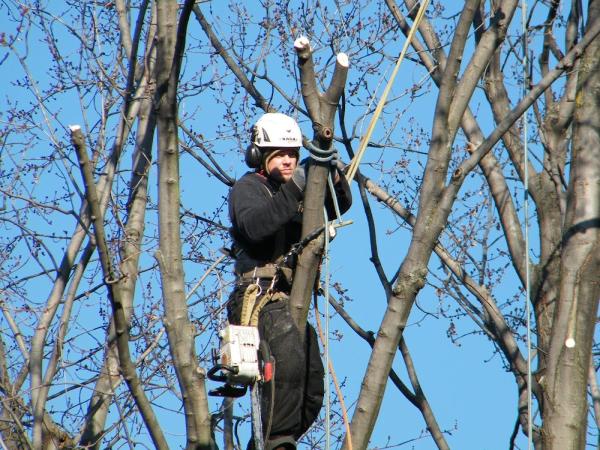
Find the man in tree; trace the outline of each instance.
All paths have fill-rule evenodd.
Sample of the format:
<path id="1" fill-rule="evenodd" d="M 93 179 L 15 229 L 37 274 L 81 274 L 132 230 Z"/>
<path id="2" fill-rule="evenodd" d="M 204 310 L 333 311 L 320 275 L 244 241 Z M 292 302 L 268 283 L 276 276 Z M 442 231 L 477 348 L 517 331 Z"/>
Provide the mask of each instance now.
<path id="1" fill-rule="evenodd" d="M 299 126 L 291 117 L 278 113 L 265 113 L 252 128 L 251 142 L 245 153 L 246 163 L 253 171 L 247 173 L 236 182 L 229 195 L 229 213 L 232 225 L 230 230 L 234 245 L 236 284 L 228 305 L 229 323 L 240 324 L 244 296 L 249 286 L 259 285 L 262 296 L 269 290 L 277 294 L 260 310 L 258 324 L 261 341 L 266 342 L 275 361 L 274 389 L 265 388 L 261 403 L 262 418 L 266 449 L 294 449 L 297 441 L 308 429 L 317 417 L 322 405 L 324 391 L 323 380 L 324 372 L 314 328 L 307 323 L 304 339 L 290 314 L 288 301 L 293 275 L 294 259 L 287 254 L 300 239 L 302 223 L 302 203 L 306 181 L 306 163 L 298 164 L 302 136 Z M 351 206 L 351 196 L 349 186 L 343 175 L 333 167 L 335 192 L 340 211 L 344 212 Z M 334 196 L 328 194 L 325 205 L 329 211 L 334 211 Z M 271 402 L 272 391 L 275 397 Z"/>

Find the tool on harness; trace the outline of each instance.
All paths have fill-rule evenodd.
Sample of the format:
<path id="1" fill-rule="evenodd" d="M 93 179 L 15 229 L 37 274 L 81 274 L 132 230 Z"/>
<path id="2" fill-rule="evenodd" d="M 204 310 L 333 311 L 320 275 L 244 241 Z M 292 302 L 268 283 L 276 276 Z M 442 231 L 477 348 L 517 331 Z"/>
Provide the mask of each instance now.
<path id="1" fill-rule="evenodd" d="M 272 362 L 267 359 L 262 359 L 262 373 L 258 356 L 260 343 L 257 325 L 260 312 L 267 303 L 280 300 L 286 297 L 284 293 L 274 291 L 275 285 L 281 275 L 290 286 L 292 271 L 287 265 L 309 242 L 317 237 L 324 229 L 324 225 L 314 230 L 299 242 L 293 245 L 289 251 L 274 264 L 256 267 L 251 271 L 237 275 L 242 279 L 253 279 L 244 292 L 240 321 L 240 325 L 229 325 L 219 332 L 220 348 L 218 354 L 213 355 L 214 365 L 207 373 L 208 378 L 214 381 L 223 382 L 224 386 L 209 391 L 210 396 L 219 396 L 242 397 L 247 391 L 247 387 L 259 381 L 269 381 Z M 270 279 L 271 283 L 264 296 L 260 284 L 261 279 Z"/>
<path id="2" fill-rule="evenodd" d="M 279 299 L 279 295 L 273 291 L 277 277 L 273 276 L 270 286 L 263 296 L 260 284 L 260 278 L 256 277 L 255 281 L 248 286 L 244 293 L 240 325 L 229 324 L 219 332 L 220 348 L 218 355 L 214 355 L 215 364 L 207 373 L 208 378 L 214 381 L 224 382 L 225 385 L 210 391 L 208 395 L 240 397 L 245 394 L 248 386 L 254 386 L 260 381 L 267 382 L 271 380 L 273 362 L 269 352 L 265 352 L 266 342 L 262 346 L 257 326 L 260 310 L 270 301 Z M 253 273 L 256 276 L 257 269 Z"/>
<path id="3" fill-rule="evenodd" d="M 259 277 L 247 287 L 244 293 L 240 325 L 229 325 L 219 332 L 220 348 L 218 355 L 220 362 L 215 364 L 208 372 L 209 379 L 226 383 L 222 386 L 210 391 L 208 395 L 219 396 L 240 397 L 246 394 L 249 385 L 251 396 L 251 419 L 253 432 L 254 448 L 260 450 L 264 449 L 264 439 L 261 406 L 262 391 L 264 384 L 272 381 L 274 372 L 274 361 L 267 343 L 260 338 L 257 326 L 260 310 L 270 301 L 276 301 L 281 297 L 273 289 L 278 276 L 273 276 L 270 286 L 263 295 Z M 266 430 L 269 435 L 273 401 L 270 408 Z M 274 398 L 274 383 L 271 383 L 271 398 Z"/>
<path id="4" fill-rule="evenodd" d="M 209 395 L 238 397 L 246 394 L 247 386 L 260 378 L 257 350 L 260 342 L 258 331 L 255 327 L 230 325 L 220 331 L 219 336 L 221 343 L 219 353 L 219 361 L 207 373 L 208 378 L 214 381 L 224 382 L 225 385 L 209 392 Z"/>

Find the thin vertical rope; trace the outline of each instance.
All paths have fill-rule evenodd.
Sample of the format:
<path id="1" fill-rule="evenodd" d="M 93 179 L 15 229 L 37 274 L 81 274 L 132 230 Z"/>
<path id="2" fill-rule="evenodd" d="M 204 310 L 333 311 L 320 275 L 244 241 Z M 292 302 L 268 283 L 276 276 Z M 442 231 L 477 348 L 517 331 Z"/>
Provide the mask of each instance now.
<path id="1" fill-rule="evenodd" d="M 324 261 L 325 265 L 324 274 L 324 288 L 325 306 L 324 310 L 325 318 L 325 337 L 324 342 L 325 364 L 325 402 L 326 406 L 325 411 L 326 416 L 325 419 L 326 450 L 330 450 L 330 417 L 331 401 L 330 396 L 329 345 L 329 284 L 330 280 L 329 267 L 329 232 L 328 215 L 326 210 L 324 207 L 324 236 L 325 240 L 324 247 Z M 328 176 L 329 181 L 331 184 L 331 172 Z M 317 310 L 315 314 L 319 314 Z"/>
<path id="2" fill-rule="evenodd" d="M 530 294 L 530 268 L 529 245 L 529 173 L 528 166 L 529 162 L 528 139 L 527 112 L 525 112 L 522 118 L 523 127 L 524 167 L 524 211 L 525 241 L 525 272 L 526 314 L 526 322 L 527 334 L 526 338 L 527 346 L 527 421 L 528 449 L 532 449 L 533 441 L 532 406 L 532 371 L 531 367 L 532 363 L 531 356 L 531 317 Z M 528 58 L 527 25 L 526 21 L 527 11 L 527 4 L 526 0 L 522 0 L 521 4 L 523 59 L 522 63 L 523 67 L 523 97 L 527 95 L 528 67 Z"/>

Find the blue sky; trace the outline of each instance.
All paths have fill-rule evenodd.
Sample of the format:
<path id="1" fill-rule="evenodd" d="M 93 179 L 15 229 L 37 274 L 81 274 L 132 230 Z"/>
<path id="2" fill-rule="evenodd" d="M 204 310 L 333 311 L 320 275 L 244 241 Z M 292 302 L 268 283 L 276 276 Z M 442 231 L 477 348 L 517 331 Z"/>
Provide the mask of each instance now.
<path id="1" fill-rule="evenodd" d="M 439 315 L 440 307 L 448 308 L 447 301 L 442 305 L 432 289 L 427 286 L 421 293 L 404 335 L 410 347 L 421 384 L 442 429 L 449 431 L 445 438 L 453 449 L 494 450 L 506 449 L 516 418 L 516 390 L 513 375 L 505 371 L 491 343 L 481 335 L 471 335 L 454 344 L 447 336 L 449 322 Z M 370 254 L 366 224 L 357 189 L 354 185 L 355 205 L 344 217 L 353 221 L 353 225 L 341 229 L 331 245 L 330 266 L 333 281 L 340 281 L 353 301 L 346 303 L 346 309 L 364 329 L 376 331 L 385 310 L 385 296 L 369 260 Z M 373 447 L 394 446 L 406 441 L 411 441 L 400 447 L 427 450 L 436 448 L 428 437 L 412 441 L 423 433 L 425 425 L 417 410 L 390 384 L 387 389 L 380 416 L 372 438 Z M 368 345 L 354 334 L 339 318 L 333 317 L 330 328 L 344 335 L 341 342 L 331 340 L 331 356 L 338 378 L 348 380 L 344 392 L 348 406 L 355 402 L 370 353 Z M 209 215 L 222 205 L 228 187 L 217 183 L 187 156 L 182 156 L 182 201 L 196 213 Z M 202 103 L 190 98 L 181 103 L 182 112 L 194 111 L 196 118 L 188 120 L 213 143 L 220 160 L 231 175 L 239 177 L 245 170 L 236 140 L 219 142 L 217 132 L 221 110 L 218 105 Z M 380 256 L 387 271 L 395 271 L 402 260 L 411 235 L 406 230 L 398 227 L 396 217 L 371 199 L 371 205 L 378 221 L 378 240 Z M 410 127 L 408 117 L 413 114 L 422 128 L 429 131 L 435 98 L 435 89 L 414 103 L 404 102 L 402 93 L 424 74 L 408 61 L 403 67 L 394 90 L 399 99 L 396 107 L 406 112 L 404 127 Z M 59 112 L 60 122 L 55 130 L 43 127 L 38 152 L 46 154 L 52 132 L 64 140 L 67 136 L 64 125 L 80 122 L 82 113 L 72 96 L 65 95 L 54 108 Z M 48 56 L 43 45 L 32 45 L 30 49 L 29 67 L 41 81 L 50 75 L 46 63 Z M 399 153 L 393 149 L 384 151 L 375 150 L 365 156 L 365 163 L 383 162 L 384 167 L 390 167 Z M 12 55 L 0 67 L 0 77 L 6 84 L 16 76 L 22 77 L 22 69 Z M 509 275 L 500 289 L 495 291 L 496 298 L 508 298 L 514 294 L 514 279 Z M 25 104 L 30 101 L 21 90 L 3 91 L 2 97 Z M 203 268 L 188 264 L 186 268 L 186 281 L 192 283 L 202 275 Z M 458 335 L 469 332 L 473 325 L 464 320 L 455 322 Z M 40 185 L 32 188 L 47 192 L 62 189 L 58 177 L 55 185 Z M 190 20 L 190 35 L 203 39 L 198 23 Z M 409 385 L 399 355 L 393 366 Z M 0 31 L 11 27 L 4 15 L 0 13 Z M 362 111 L 349 108 L 347 116 L 356 121 Z M 186 70 L 192 72 L 199 67 L 190 56 Z M 44 299 L 47 284 L 32 288 Z M 209 249 L 216 256 L 218 247 L 227 242 L 215 242 Z M 305 134 L 310 136 L 310 128 L 305 120 L 300 124 Z M 367 174 L 379 182 L 377 171 L 366 169 Z M 430 266 L 434 271 L 441 265 L 433 256 Z M 520 448 L 526 448 L 526 442 L 521 436 L 518 441 Z M 356 78 L 351 62 L 349 78 Z M 178 434 L 175 423 L 168 431 Z M 218 218 L 225 222 L 227 217 L 222 212 Z M 491 129 L 491 123 L 484 122 L 482 127 Z M 70 230 L 74 224 L 68 222 L 65 229 Z M 292 56 L 292 41 L 288 48 Z M 227 11 L 214 11 L 226 15 Z"/>

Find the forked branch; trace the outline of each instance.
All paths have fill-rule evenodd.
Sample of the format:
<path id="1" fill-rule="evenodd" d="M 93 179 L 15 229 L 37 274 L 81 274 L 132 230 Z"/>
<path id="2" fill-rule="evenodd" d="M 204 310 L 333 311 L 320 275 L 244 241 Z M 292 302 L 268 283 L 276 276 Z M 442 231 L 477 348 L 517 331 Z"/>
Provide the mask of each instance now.
<path id="1" fill-rule="evenodd" d="M 349 63 L 347 55 L 343 53 L 337 55 L 336 65 L 329 88 L 324 94 L 319 93 L 316 81 L 311 47 L 307 38 L 302 37 L 295 40 L 294 47 L 297 53 L 300 72 L 301 92 L 312 123 L 313 133 L 312 145 L 322 149 L 330 149 L 333 141 L 333 122 L 338 103 L 345 86 Z M 290 299 L 291 314 L 299 328 L 303 329 L 307 318 L 311 295 L 311 290 L 315 283 L 316 276 L 324 241 L 322 237 L 313 240 L 307 245 L 299 256 Z M 330 171 L 330 162 L 313 161 L 310 166 L 308 173 L 304 201 L 302 233 L 302 239 L 324 224 L 323 209 L 327 181 Z"/>

